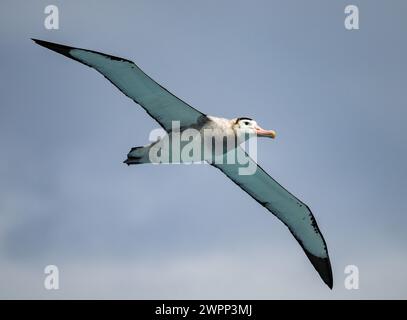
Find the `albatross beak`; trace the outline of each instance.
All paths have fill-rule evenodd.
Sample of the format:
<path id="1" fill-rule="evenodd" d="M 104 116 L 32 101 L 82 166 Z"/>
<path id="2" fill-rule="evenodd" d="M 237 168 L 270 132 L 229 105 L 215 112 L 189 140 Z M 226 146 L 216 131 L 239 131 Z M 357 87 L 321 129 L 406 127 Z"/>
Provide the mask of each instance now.
<path id="1" fill-rule="evenodd" d="M 273 139 L 276 137 L 276 132 L 273 130 L 265 130 L 257 126 L 256 131 L 257 136 L 264 137 L 269 137 Z"/>

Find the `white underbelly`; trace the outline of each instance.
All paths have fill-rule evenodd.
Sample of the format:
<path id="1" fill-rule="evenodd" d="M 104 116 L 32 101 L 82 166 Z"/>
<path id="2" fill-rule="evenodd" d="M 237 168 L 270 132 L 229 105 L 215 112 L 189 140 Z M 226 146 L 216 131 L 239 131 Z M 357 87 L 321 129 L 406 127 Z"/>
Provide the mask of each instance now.
<path id="1" fill-rule="evenodd" d="M 181 132 L 173 132 L 163 137 L 158 141 L 152 144 L 149 151 L 149 158 L 152 163 L 197 163 L 205 161 L 211 162 L 216 158 L 222 157 L 226 152 L 236 148 L 236 143 L 234 135 L 226 135 L 220 130 L 209 129 L 203 130 L 187 129 Z"/>

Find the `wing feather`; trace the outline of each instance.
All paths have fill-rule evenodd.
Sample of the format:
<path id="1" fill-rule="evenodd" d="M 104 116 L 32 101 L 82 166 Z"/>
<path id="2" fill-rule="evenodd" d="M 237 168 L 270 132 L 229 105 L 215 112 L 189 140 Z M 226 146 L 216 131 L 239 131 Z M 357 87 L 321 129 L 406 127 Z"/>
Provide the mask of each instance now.
<path id="1" fill-rule="evenodd" d="M 237 160 L 235 164 L 219 163 L 212 163 L 212 165 L 220 170 L 241 188 L 284 223 L 302 247 L 312 264 L 326 284 L 332 289 L 333 284 L 332 271 L 326 243 L 314 217 L 309 207 L 293 195 L 283 187 L 252 160 L 246 152 L 239 146 L 236 151 L 246 153 L 243 157 L 238 155 L 236 159 L 247 159 L 247 163 L 239 164 Z M 240 174 L 238 170 L 249 166 L 257 166 L 255 173 L 251 175 Z"/>
<path id="2" fill-rule="evenodd" d="M 76 48 L 54 43 L 33 39 L 38 44 L 72 59 L 82 63 L 97 70 L 122 92 L 145 109 L 149 115 L 153 118 L 169 133 L 172 127 L 172 121 L 180 121 L 180 127 L 187 127 L 197 123 L 202 120 L 205 115 L 177 97 L 160 85 L 147 75 L 135 64 L 129 60 L 90 50 Z"/>

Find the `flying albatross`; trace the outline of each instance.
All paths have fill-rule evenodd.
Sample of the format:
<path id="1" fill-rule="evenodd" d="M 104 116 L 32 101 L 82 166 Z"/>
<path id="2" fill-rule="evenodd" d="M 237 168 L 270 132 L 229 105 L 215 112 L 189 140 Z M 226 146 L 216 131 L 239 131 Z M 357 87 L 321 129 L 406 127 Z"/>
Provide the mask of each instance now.
<path id="1" fill-rule="evenodd" d="M 143 72 L 136 64 L 126 59 L 90 50 L 82 49 L 35 39 L 31 39 L 38 44 L 97 70 L 124 94 L 138 104 L 154 119 L 164 128 L 168 135 L 173 134 L 173 122 L 178 121 L 181 131 L 191 128 L 199 130 L 206 128 L 214 129 L 224 136 L 240 136 L 241 131 L 254 133 L 260 136 L 274 138 L 276 133 L 272 130 L 263 130 L 253 119 L 242 117 L 231 120 L 208 116 L 189 105 L 168 91 Z M 332 289 L 333 285 L 332 271 L 326 243 L 309 207 L 279 184 L 249 157 L 249 164 L 255 164 L 257 169 L 254 174 L 240 174 L 241 163 L 224 163 L 212 162 L 211 165 L 219 169 L 235 183 L 285 224 L 298 242 L 312 264 L 328 287 Z M 147 155 L 153 144 L 148 146 L 132 148 L 125 163 L 129 165 L 150 162 Z M 234 148 L 239 152 L 244 153 L 243 149 L 238 145 Z"/>

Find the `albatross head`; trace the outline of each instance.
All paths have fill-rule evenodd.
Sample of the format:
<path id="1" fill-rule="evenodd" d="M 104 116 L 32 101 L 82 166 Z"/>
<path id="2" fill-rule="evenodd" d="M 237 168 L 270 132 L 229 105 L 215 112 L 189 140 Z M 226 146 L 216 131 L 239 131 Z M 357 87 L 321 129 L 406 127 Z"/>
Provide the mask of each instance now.
<path id="1" fill-rule="evenodd" d="M 266 137 L 273 138 L 273 140 L 276 136 L 276 132 L 273 130 L 266 130 L 260 127 L 255 120 L 245 117 L 241 117 L 232 120 L 233 124 L 233 128 L 236 132 L 238 134 L 245 132 L 249 133 L 250 134 L 255 134 L 260 137 Z"/>

